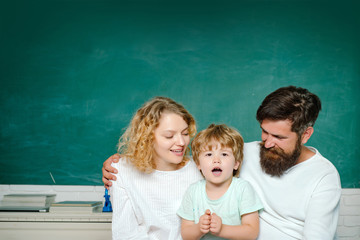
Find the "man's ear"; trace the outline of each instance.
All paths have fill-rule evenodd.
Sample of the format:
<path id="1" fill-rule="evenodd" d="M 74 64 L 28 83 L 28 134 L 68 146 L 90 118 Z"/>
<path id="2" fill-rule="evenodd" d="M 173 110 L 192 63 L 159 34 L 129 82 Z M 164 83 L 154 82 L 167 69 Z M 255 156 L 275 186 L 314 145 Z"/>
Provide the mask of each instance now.
<path id="1" fill-rule="evenodd" d="M 301 143 L 303 144 L 307 143 L 307 142 L 310 138 L 312 135 L 314 131 L 313 127 L 308 127 L 304 132 L 302 135 L 301 139 Z"/>

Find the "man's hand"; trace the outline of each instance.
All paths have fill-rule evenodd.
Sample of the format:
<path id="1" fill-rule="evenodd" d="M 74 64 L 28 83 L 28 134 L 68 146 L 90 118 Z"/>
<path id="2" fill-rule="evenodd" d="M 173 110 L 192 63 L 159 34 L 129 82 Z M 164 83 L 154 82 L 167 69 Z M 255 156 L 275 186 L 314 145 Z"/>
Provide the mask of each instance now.
<path id="1" fill-rule="evenodd" d="M 116 176 L 113 175 L 113 173 L 117 174 L 117 170 L 111 166 L 112 162 L 118 162 L 120 158 L 120 155 L 118 154 L 114 154 L 106 160 L 103 164 L 102 172 L 103 174 L 102 180 L 106 188 L 109 190 L 109 188 L 112 184 L 111 180 L 116 180 Z"/>
<path id="2" fill-rule="evenodd" d="M 211 213 L 209 209 L 208 208 L 205 212 L 205 214 L 200 217 L 199 222 L 198 224 L 200 229 L 201 233 L 205 234 L 209 232 L 210 228 L 211 218 Z"/>
<path id="3" fill-rule="evenodd" d="M 212 213 L 211 218 L 210 227 L 210 231 L 213 235 L 218 236 L 221 231 L 222 225 L 222 221 L 221 217 L 220 217 L 214 213 Z"/>

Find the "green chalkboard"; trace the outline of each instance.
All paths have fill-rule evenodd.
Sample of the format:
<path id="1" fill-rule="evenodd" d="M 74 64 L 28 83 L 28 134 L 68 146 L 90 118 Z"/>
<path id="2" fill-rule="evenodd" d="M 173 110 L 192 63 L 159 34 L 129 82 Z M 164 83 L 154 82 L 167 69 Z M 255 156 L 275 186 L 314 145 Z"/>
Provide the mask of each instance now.
<path id="1" fill-rule="evenodd" d="M 92 0 L 12 1 L 1 2 L 0 18 L 0 184 L 54 184 L 50 172 L 57 184 L 74 185 L 101 185 L 101 167 L 104 160 L 116 151 L 117 141 L 136 109 L 153 96 L 168 96 L 183 104 L 195 116 L 199 129 L 204 129 L 211 122 L 226 123 L 238 129 L 247 141 L 260 140 L 260 129 L 255 117 L 257 107 L 268 93 L 282 86 L 293 85 L 302 86 L 319 95 L 324 106 L 315 126 L 315 133 L 308 144 L 316 148 L 339 169 L 343 188 L 360 188 L 360 149 L 356 139 L 360 136 L 359 86 L 360 82 L 360 8 L 356 1 L 270 1 L 154 1 L 99 1 Z"/>

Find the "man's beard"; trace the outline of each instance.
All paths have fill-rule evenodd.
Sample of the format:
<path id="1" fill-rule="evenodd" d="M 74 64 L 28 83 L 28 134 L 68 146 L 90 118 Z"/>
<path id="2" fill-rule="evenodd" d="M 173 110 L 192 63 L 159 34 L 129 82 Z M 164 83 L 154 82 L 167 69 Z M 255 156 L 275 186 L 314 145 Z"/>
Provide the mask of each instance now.
<path id="1" fill-rule="evenodd" d="M 290 153 L 285 153 L 282 149 L 271 147 L 273 148 L 265 148 L 264 143 L 260 143 L 260 160 L 261 166 L 264 172 L 272 176 L 278 176 L 278 177 L 282 176 L 284 172 L 296 164 L 301 152 L 301 147 L 302 147 L 300 139 L 299 139 L 296 144 L 294 151 Z"/>

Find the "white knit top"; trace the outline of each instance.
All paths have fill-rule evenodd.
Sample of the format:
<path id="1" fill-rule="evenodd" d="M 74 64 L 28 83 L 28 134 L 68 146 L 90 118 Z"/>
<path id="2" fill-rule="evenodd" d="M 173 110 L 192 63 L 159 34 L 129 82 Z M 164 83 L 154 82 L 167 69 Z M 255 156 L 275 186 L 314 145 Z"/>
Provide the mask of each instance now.
<path id="1" fill-rule="evenodd" d="M 181 221 L 176 212 L 180 205 L 183 196 L 189 185 L 203 178 L 192 159 L 181 169 L 174 171 L 160 171 L 156 170 L 149 174 L 138 171 L 134 166 L 123 159 L 118 162 L 111 165 L 118 169 L 117 180 L 113 182 L 111 190 L 113 210 L 112 231 L 113 240 L 118 239 L 181 239 L 180 228 Z"/>

